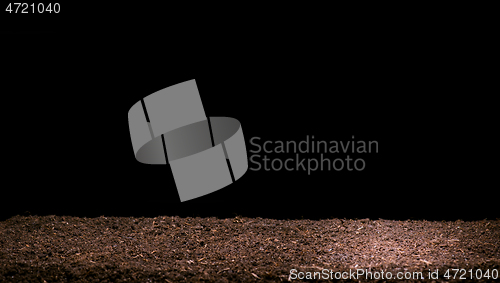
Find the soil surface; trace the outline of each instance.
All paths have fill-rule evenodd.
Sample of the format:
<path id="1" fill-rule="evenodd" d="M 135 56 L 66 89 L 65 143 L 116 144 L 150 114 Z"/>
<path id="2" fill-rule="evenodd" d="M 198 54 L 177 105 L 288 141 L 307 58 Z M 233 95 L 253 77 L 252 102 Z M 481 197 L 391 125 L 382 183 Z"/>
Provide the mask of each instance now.
<path id="1" fill-rule="evenodd" d="M 316 275 L 316 280 L 304 280 L 308 282 L 325 281 L 323 275 L 351 277 L 344 281 L 363 281 L 367 279 L 364 274 L 354 278 L 349 272 L 355 273 L 360 269 L 371 272 L 373 277 L 391 274 L 394 282 L 399 271 L 409 276 L 407 272 L 422 272 L 425 281 L 429 281 L 429 270 L 438 276 L 437 282 L 445 280 L 445 271 L 453 268 L 464 269 L 452 280 L 455 272 L 450 270 L 448 281 L 467 282 L 458 278 L 465 272 L 467 278 L 479 276 L 478 268 L 484 275 L 488 269 L 489 280 L 483 276 L 481 281 L 490 281 L 500 270 L 500 220 L 462 221 L 435 221 L 415 220 L 401 221 L 377 219 L 280 220 L 238 217 L 225 219 L 211 218 L 186 218 L 163 216 L 153 218 L 111 217 L 86 218 L 63 216 L 15 216 L 0 223 L 0 282 L 244 282 L 259 282 L 302 281 L 294 278 L 298 276 Z"/>

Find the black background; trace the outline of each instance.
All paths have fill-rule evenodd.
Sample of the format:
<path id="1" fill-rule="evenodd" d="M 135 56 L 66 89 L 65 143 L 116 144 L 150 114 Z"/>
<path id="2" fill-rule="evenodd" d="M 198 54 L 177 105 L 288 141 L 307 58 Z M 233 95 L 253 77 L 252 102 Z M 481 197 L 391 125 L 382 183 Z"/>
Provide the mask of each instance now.
<path id="1" fill-rule="evenodd" d="M 149 216 L 165 215 L 230 217 L 238 215 L 280 218 L 317 218 L 334 217 L 408 219 L 477 219 L 498 217 L 497 146 L 495 140 L 496 109 L 489 98 L 496 90 L 493 66 L 497 59 L 489 49 L 491 45 L 446 32 L 430 33 L 408 28 L 390 30 L 364 25 L 328 24 L 294 25 L 279 21 L 273 24 L 257 25 L 255 18 L 240 25 L 234 23 L 237 15 L 225 20 L 218 18 L 201 19 L 189 14 L 174 19 L 159 12 L 107 7 L 99 11 L 63 5 L 67 12 L 50 18 L 34 14 L 28 21 L 10 14 L 8 29 L 3 31 L 3 70 L 5 165 L 1 202 L 3 219 L 18 214 Z M 379 153 L 363 155 L 367 165 L 364 171 L 317 171 L 308 176 L 304 171 L 249 171 L 236 183 L 203 197 L 180 204 L 169 166 L 145 165 L 135 161 L 129 135 L 127 113 L 130 107 L 142 98 L 160 89 L 195 78 L 207 116 L 228 116 L 240 120 L 249 151 L 249 139 L 257 135 L 264 140 L 303 140 L 308 135 L 320 140 L 376 140 L 379 144 Z"/>

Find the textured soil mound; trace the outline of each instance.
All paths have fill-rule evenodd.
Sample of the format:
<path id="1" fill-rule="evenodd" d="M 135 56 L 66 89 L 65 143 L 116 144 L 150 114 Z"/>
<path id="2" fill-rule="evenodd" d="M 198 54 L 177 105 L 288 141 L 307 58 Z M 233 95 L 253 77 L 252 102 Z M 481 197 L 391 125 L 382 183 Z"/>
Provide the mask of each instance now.
<path id="1" fill-rule="evenodd" d="M 489 269 L 489 276 L 494 275 L 494 270 L 500 271 L 500 220 L 464 221 L 415 221 L 330 219 L 326 220 L 279 220 L 256 218 L 185 218 L 166 216 L 151 218 L 113 217 L 84 218 L 64 216 L 16 216 L 0 223 L 0 282 L 53 282 L 97 281 L 118 282 L 274 282 L 293 280 L 298 276 L 317 273 L 344 276 L 359 269 L 379 274 L 391 272 L 393 281 L 399 272 L 422 272 L 425 281 L 429 279 L 429 271 L 438 271 L 438 281 L 447 280 L 444 276 L 446 271 L 453 268 L 464 269 L 468 279 L 475 278 L 477 268 L 484 274 Z M 316 277 L 313 281 L 323 281 L 324 277 Z M 459 279 L 460 271 L 455 278 L 457 282 L 465 282 Z M 363 275 L 358 280 L 366 280 Z M 454 271 L 449 279 L 453 279 Z"/>

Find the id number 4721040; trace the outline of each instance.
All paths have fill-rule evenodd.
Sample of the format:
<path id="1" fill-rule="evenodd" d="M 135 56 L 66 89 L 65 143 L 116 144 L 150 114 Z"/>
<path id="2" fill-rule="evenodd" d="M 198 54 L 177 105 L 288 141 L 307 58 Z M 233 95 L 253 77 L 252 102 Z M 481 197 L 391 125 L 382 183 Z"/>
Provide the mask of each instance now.
<path id="1" fill-rule="evenodd" d="M 50 3 L 46 4 L 42 3 L 9 3 L 5 11 L 11 13 L 27 14 L 32 13 L 30 14 L 40 13 L 38 14 L 47 13 L 60 13 L 61 8 L 59 3 Z"/>

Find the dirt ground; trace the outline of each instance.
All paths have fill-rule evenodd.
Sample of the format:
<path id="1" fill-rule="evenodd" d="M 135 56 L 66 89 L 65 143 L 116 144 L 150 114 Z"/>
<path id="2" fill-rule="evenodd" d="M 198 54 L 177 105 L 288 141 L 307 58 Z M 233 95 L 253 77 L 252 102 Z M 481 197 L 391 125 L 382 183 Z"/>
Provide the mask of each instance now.
<path id="1" fill-rule="evenodd" d="M 425 281 L 430 281 L 429 269 L 436 282 L 444 281 L 447 269 L 465 269 L 456 274 L 452 281 L 455 271 L 450 270 L 448 281 L 467 282 L 458 278 L 465 273 L 467 279 L 479 277 L 478 268 L 486 276 L 487 269 L 490 280 L 483 276 L 480 281 L 491 281 L 500 270 L 500 220 L 462 221 L 435 221 L 415 220 L 401 221 L 377 219 L 280 220 L 238 217 L 225 219 L 211 218 L 186 218 L 163 216 L 153 218 L 109 217 L 86 218 L 63 216 L 15 216 L 0 223 L 0 282 L 245 282 L 259 282 L 302 281 L 296 277 L 309 275 L 317 278 L 305 282 L 326 281 L 324 276 L 340 276 L 348 279 L 340 281 L 354 281 L 370 279 L 367 274 L 351 277 L 361 269 L 372 274 L 373 281 L 379 274 L 380 281 L 386 281 L 389 271 L 394 282 L 397 275 L 408 276 L 414 272 L 422 272 Z"/>

